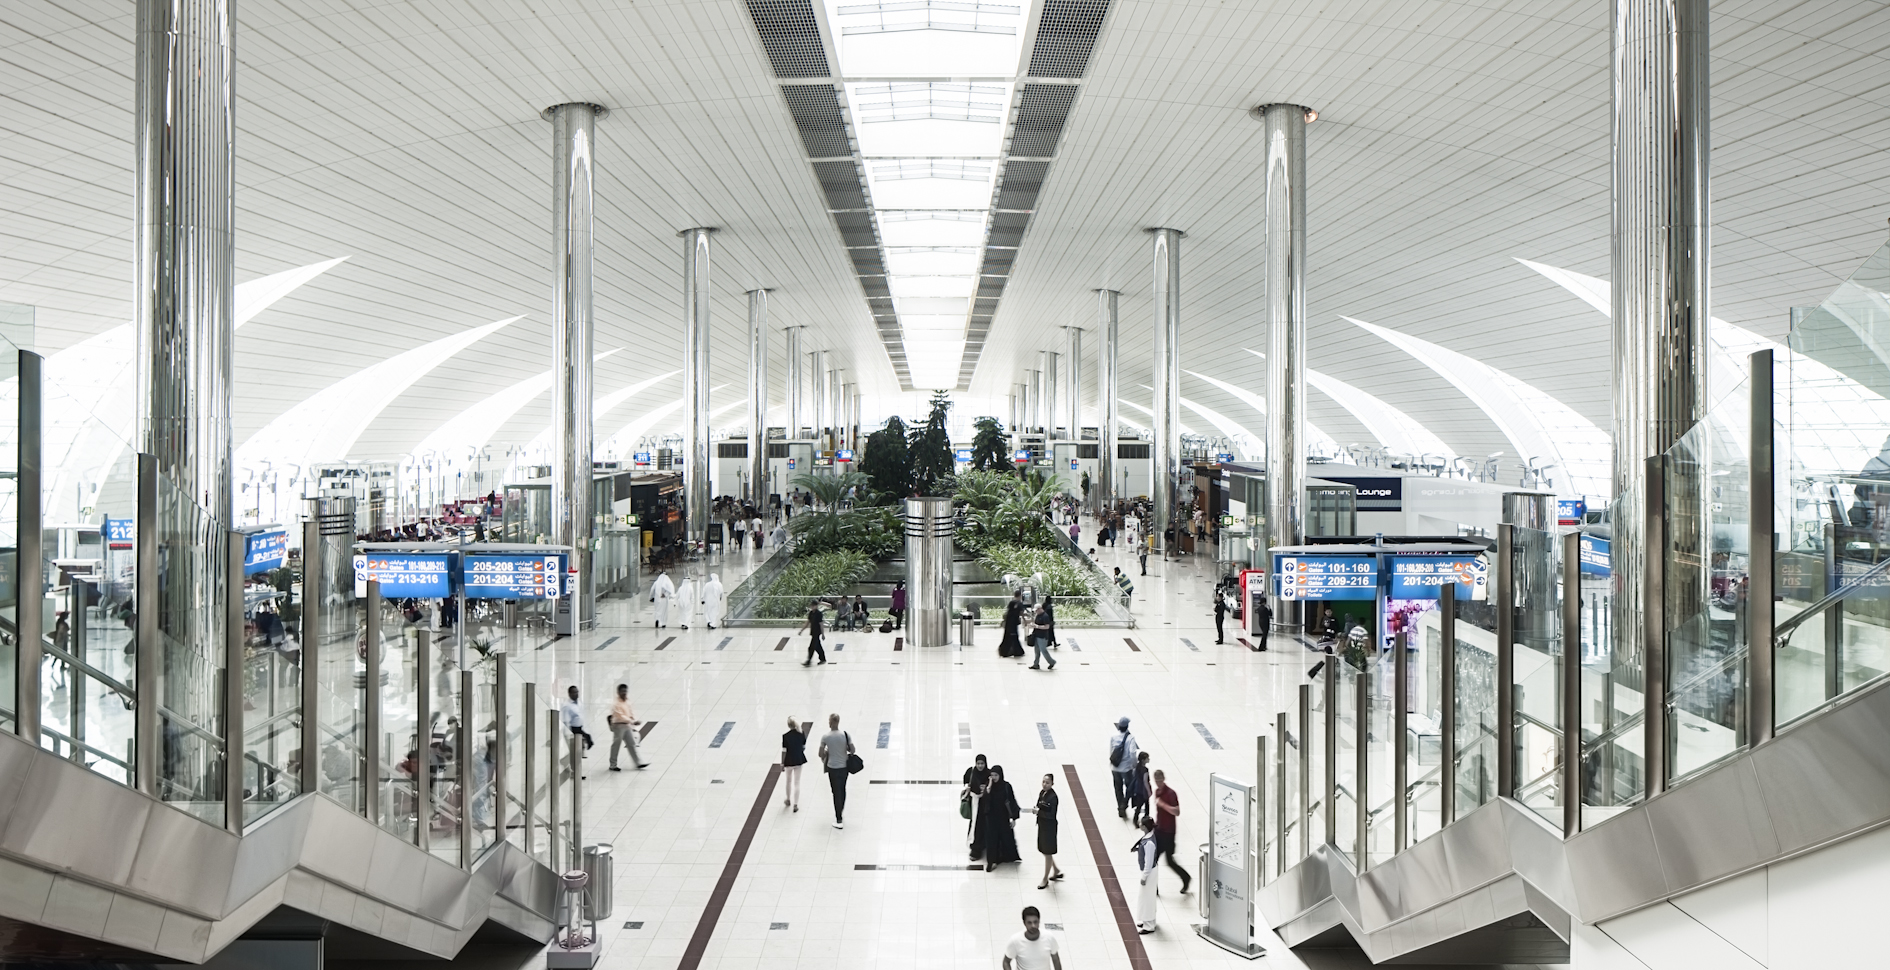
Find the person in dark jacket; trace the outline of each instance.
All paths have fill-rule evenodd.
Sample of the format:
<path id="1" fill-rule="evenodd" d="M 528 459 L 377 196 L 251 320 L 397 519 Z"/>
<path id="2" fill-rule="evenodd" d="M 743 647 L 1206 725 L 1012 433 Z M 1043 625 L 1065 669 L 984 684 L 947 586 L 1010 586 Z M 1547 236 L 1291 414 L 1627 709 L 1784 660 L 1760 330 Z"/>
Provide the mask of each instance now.
<path id="1" fill-rule="evenodd" d="M 1055 856 L 1058 851 L 1058 826 L 1057 813 L 1059 801 L 1054 785 L 1054 774 L 1046 773 L 1043 777 L 1036 804 L 1028 810 L 1037 816 L 1037 849 L 1044 856 L 1045 873 L 1037 888 L 1045 889 L 1050 881 L 1064 879 L 1064 874 L 1056 864 Z"/>

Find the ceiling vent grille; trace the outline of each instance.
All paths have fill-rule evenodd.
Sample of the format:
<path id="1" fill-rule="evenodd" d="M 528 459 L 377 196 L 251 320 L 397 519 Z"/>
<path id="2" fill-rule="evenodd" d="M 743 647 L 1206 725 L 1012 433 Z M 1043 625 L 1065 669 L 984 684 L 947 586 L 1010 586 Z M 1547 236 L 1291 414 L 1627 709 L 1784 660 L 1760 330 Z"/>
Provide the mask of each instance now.
<path id="1" fill-rule="evenodd" d="M 1013 156 L 1048 157 L 1053 155 L 1077 91 L 1076 86 L 1027 83 L 1023 88 L 1016 115 L 1010 152 Z"/>
<path id="2" fill-rule="evenodd" d="M 747 0 L 747 7 L 776 76 L 782 78 L 828 77 L 832 74 L 825 52 L 811 0 Z"/>
<path id="3" fill-rule="evenodd" d="M 782 91 L 809 155 L 813 158 L 826 158 L 851 155 L 851 149 L 844 116 L 835 88 L 827 84 L 783 85 Z"/>
<path id="4" fill-rule="evenodd" d="M 830 208 L 835 210 L 864 209 L 867 205 L 865 194 L 861 185 L 858 166 L 852 159 L 814 162 L 812 166 Z"/>
<path id="5" fill-rule="evenodd" d="M 1035 77 L 1080 78 L 1084 76 L 1090 56 L 1109 8 L 1109 0 L 1045 0 L 1037 31 L 1028 73 Z"/>
<path id="6" fill-rule="evenodd" d="M 1007 163 L 1004 170 L 996 207 L 1001 210 L 1033 210 L 1050 163 L 1038 161 L 1013 161 Z"/>

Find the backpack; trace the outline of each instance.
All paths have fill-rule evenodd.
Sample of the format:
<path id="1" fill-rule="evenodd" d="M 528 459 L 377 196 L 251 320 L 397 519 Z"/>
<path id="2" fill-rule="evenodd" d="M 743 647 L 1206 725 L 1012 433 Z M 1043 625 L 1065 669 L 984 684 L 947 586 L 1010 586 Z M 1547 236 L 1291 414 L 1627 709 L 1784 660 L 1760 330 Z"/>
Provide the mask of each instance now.
<path id="1" fill-rule="evenodd" d="M 1123 734 L 1111 747 L 1109 757 L 1109 762 L 1113 769 L 1121 765 L 1125 754 L 1127 734 Z"/>

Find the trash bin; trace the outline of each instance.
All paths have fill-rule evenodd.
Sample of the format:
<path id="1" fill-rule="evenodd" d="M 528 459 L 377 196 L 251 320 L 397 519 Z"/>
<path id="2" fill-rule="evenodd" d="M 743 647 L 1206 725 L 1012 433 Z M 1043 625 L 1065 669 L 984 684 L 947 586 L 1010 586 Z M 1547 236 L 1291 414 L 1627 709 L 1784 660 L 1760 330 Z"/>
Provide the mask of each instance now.
<path id="1" fill-rule="evenodd" d="M 969 647 L 974 645 L 973 641 L 976 618 L 973 612 L 969 610 L 960 611 L 958 618 L 959 634 L 959 645 Z"/>
<path id="2" fill-rule="evenodd" d="M 608 843 L 600 843 L 584 847 L 582 867 L 588 878 L 583 897 L 584 916 L 586 920 L 596 922 L 610 918 L 613 906 L 612 845 Z"/>

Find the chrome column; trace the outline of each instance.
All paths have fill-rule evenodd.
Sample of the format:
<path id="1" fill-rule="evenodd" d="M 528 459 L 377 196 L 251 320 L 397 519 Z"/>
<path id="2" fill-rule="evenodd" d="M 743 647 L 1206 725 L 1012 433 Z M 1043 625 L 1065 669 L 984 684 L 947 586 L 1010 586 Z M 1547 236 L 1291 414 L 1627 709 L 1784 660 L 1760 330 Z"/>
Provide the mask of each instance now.
<path id="1" fill-rule="evenodd" d="M 17 629 L 27 634 L 17 637 L 15 723 L 17 735 L 33 747 L 41 747 L 44 604 L 46 577 L 44 558 L 42 451 L 42 357 L 23 349 L 18 352 L 18 428 L 15 585 Z"/>
<path id="2" fill-rule="evenodd" d="M 1098 376 L 1099 434 L 1097 500 L 1099 508 L 1118 498 L 1116 465 L 1119 417 L 1118 392 L 1118 291 L 1098 288 L 1098 324 L 1101 342 L 1098 353 Z"/>
<path id="3" fill-rule="evenodd" d="M 1409 729 L 1408 718 L 1410 705 L 1409 688 L 1409 644 L 1410 630 L 1398 634 L 1393 641 L 1393 695 L 1392 730 L 1393 786 L 1392 805 L 1394 813 L 1392 853 L 1401 853 L 1409 846 L 1411 805 L 1409 782 Z"/>
<path id="4" fill-rule="evenodd" d="M 244 587 L 246 550 L 244 533 L 230 531 L 225 536 L 225 573 L 236 594 L 225 598 L 223 657 L 223 717 L 220 733 L 226 756 L 226 767 L 222 778 L 226 830 L 241 836 L 244 825 L 245 771 L 246 761 L 244 701 L 245 676 Z M 271 694 L 276 689 L 273 667 L 267 673 Z"/>
<path id="5" fill-rule="evenodd" d="M 318 774 L 315 768 L 318 764 L 321 750 L 319 733 L 316 729 L 318 706 L 322 691 L 316 672 L 323 640 L 322 611 L 316 608 L 320 591 L 324 589 L 322 546 L 322 521 L 316 511 L 316 503 L 310 502 L 310 516 L 303 522 L 302 547 L 301 648 L 299 652 L 299 706 L 301 718 L 296 794 L 316 791 Z"/>
<path id="6" fill-rule="evenodd" d="M 225 634 L 226 531 L 232 520 L 231 369 L 234 287 L 233 208 L 234 17 L 231 0 L 139 0 L 136 5 L 134 304 L 137 340 L 138 450 L 149 457 L 154 480 L 140 482 L 140 499 L 150 499 L 149 518 L 141 515 L 137 528 L 153 540 L 140 550 L 139 584 L 152 595 L 138 598 L 140 629 L 138 674 L 136 778 L 142 791 L 163 798 L 158 781 L 163 716 L 180 720 L 179 734 L 213 729 L 221 716 L 221 695 L 204 678 L 219 667 Z"/>
<path id="7" fill-rule="evenodd" d="M 1041 432 L 1043 426 L 1042 415 L 1042 369 L 1028 371 L 1027 425 L 1034 432 Z"/>
<path id="8" fill-rule="evenodd" d="M 1263 126 L 1264 174 L 1264 268 L 1268 333 L 1266 441 L 1267 546 L 1297 545 L 1304 540 L 1305 420 L 1305 343 L 1306 167 L 1305 130 L 1311 109 L 1293 104 L 1270 104 L 1254 110 Z M 1274 620 L 1279 629 L 1291 631 L 1302 627 L 1301 603 L 1281 601 Z"/>
<path id="9" fill-rule="evenodd" d="M 1668 466 L 1670 492 L 1676 497 L 1664 518 L 1668 540 L 1657 545 L 1645 525 L 1653 498 L 1645 464 L 1668 449 L 1704 415 L 1708 398 L 1710 237 L 1709 188 L 1710 137 L 1708 0 L 1612 0 L 1612 144 L 1613 506 L 1612 556 L 1617 663 L 1643 667 L 1650 700 L 1665 688 L 1653 680 L 1655 655 L 1668 630 L 1662 612 L 1671 606 L 1679 617 L 1692 615 L 1704 604 L 1708 537 L 1704 533 L 1704 483 L 1694 467 Z M 1656 559 L 1666 560 L 1664 601 L 1656 601 Z M 1648 761 L 1648 795 L 1659 793 L 1664 776 Z"/>
<path id="10" fill-rule="evenodd" d="M 1440 826 L 1448 826 L 1455 820 L 1457 729 L 1457 656 L 1455 583 L 1446 583 L 1440 589 L 1440 637 L 1442 654 L 1439 659 L 1440 711 L 1439 739 L 1440 743 Z"/>
<path id="11" fill-rule="evenodd" d="M 1512 798 L 1516 795 L 1517 740 L 1514 665 L 1515 554 L 1515 526 L 1510 523 L 1499 524 L 1495 564 L 1496 628 L 1497 651 L 1495 660 L 1497 777 L 1495 796 Z"/>
<path id="12" fill-rule="evenodd" d="M 365 819 L 380 826 L 380 788 L 382 781 L 381 760 L 381 743 L 384 692 L 381 683 L 383 656 L 380 621 L 382 602 L 379 580 L 370 579 L 367 583 L 363 633 L 364 697 L 362 757 L 364 774 L 362 807 Z M 424 682 L 427 673 L 416 671 L 416 678 Z"/>
<path id="13" fill-rule="evenodd" d="M 824 351 L 810 351 L 807 356 L 809 404 L 809 416 L 811 436 L 815 441 L 815 450 L 819 451 L 822 447 L 824 412 Z"/>
<path id="14" fill-rule="evenodd" d="M 1059 354 L 1051 351 L 1039 351 L 1040 370 L 1042 374 L 1041 397 L 1046 449 L 1049 454 L 1049 442 L 1056 439 L 1060 416 L 1058 411 L 1059 385 Z"/>
<path id="15" fill-rule="evenodd" d="M 837 449 L 842 448 L 843 432 L 845 419 L 841 403 L 843 394 L 842 369 L 834 368 L 827 373 L 825 386 L 828 396 L 827 406 L 832 428 L 832 448 Z"/>
<path id="16" fill-rule="evenodd" d="M 767 493 L 765 485 L 767 470 L 766 458 L 767 372 L 769 345 L 767 330 L 767 289 L 748 290 L 750 343 L 749 386 L 749 486 L 751 499 L 759 510 Z"/>
<path id="17" fill-rule="evenodd" d="M 545 109 L 544 115 L 553 125 L 552 239 L 555 285 L 552 320 L 553 350 L 553 416 L 558 452 L 552 466 L 551 499 L 552 529 L 556 543 L 569 546 L 578 578 L 571 614 L 578 625 L 594 620 L 593 527 L 593 366 L 594 302 L 593 298 L 594 122 L 608 114 L 601 106 L 585 103 L 568 103 Z"/>
<path id="18" fill-rule="evenodd" d="M 1668 559 L 1664 554 L 1645 557 L 1639 583 L 1632 588 L 1642 592 L 1646 610 L 1641 616 L 1620 617 L 1619 602 L 1628 588 L 1615 572 L 1617 622 L 1625 619 L 1632 632 L 1617 626 L 1617 638 L 1640 634 L 1642 647 L 1643 695 L 1643 770 L 1645 798 L 1651 798 L 1666 790 L 1670 768 L 1667 728 L 1667 699 L 1666 582 Z M 1647 549 L 1667 549 L 1667 485 L 1671 464 L 1664 454 L 1647 457 L 1644 475 L 1645 491 L 1640 525 Z"/>
<path id="19" fill-rule="evenodd" d="M 1064 369 L 1064 382 L 1067 386 L 1065 393 L 1065 409 L 1068 416 L 1070 440 L 1082 441 L 1081 395 L 1082 373 L 1082 344 L 1083 330 L 1075 327 L 1065 327 L 1066 341 L 1066 365 Z"/>
<path id="20" fill-rule="evenodd" d="M 714 229 L 699 226 L 679 233 L 685 242 L 684 293 L 684 359 L 683 363 L 685 428 L 683 447 L 686 456 L 683 473 L 687 540 L 693 544 L 704 544 L 710 512 L 710 487 L 712 472 L 710 441 L 710 237 Z"/>
<path id="21" fill-rule="evenodd" d="M 1165 556 L 1169 550 L 1166 533 L 1173 521 L 1179 463 L 1180 296 L 1179 291 L 1179 244 L 1183 234 L 1177 229 L 1160 228 L 1149 230 L 1153 240 L 1153 299 L 1155 314 L 1154 357 L 1153 439 L 1150 494 L 1154 517 L 1149 530 L 1156 551 Z"/>
<path id="22" fill-rule="evenodd" d="M 1582 792 L 1580 707 L 1581 703 L 1580 542 L 1580 532 L 1562 534 L 1561 619 L 1559 686 L 1561 745 L 1560 759 L 1564 838 L 1571 837 L 1581 829 Z"/>
<path id="23" fill-rule="evenodd" d="M 1773 646 L 1776 604 L 1774 600 L 1776 540 L 1774 417 L 1774 351 L 1767 349 L 1750 354 L 1748 525 L 1749 567 L 1747 605 L 1748 662 L 1747 739 L 1754 746 L 1772 740 L 1775 728 L 1775 650 Z"/>
<path id="24" fill-rule="evenodd" d="M 942 497 L 917 497 L 907 499 L 905 531 L 910 614 L 908 635 L 914 648 L 947 645 L 952 591 L 951 571 L 953 520 L 951 499 Z"/>
<path id="25" fill-rule="evenodd" d="M 787 365 L 784 390 L 787 410 L 786 439 L 796 439 L 800 437 L 805 415 L 803 408 L 804 387 L 803 374 L 806 365 L 801 353 L 801 337 L 804 326 L 784 328 L 786 342 L 785 359 Z"/>

